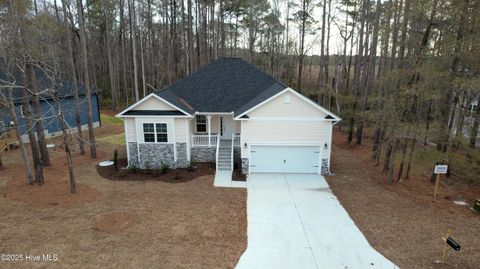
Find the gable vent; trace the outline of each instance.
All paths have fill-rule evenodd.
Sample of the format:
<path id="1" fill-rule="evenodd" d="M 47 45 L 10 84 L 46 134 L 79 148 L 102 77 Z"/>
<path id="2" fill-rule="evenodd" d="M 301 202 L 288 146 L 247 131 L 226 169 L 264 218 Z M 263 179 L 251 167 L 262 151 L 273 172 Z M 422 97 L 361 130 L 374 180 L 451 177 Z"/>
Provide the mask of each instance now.
<path id="1" fill-rule="evenodd" d="M 291 99 L 290 95 L 286 95 L 284 98 L 284 103 L 286 104 L 290 104 L 291 103 Z"/>

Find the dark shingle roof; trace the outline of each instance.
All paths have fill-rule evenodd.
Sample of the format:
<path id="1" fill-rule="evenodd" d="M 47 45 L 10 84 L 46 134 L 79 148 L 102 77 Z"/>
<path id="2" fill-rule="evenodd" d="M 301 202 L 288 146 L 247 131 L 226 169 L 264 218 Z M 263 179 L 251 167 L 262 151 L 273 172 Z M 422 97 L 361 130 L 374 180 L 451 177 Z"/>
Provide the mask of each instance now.
<path id="1" fill-rule="evenodd" d="M 286 88 L 287 86 L 260 70 L 253 65 L 239 58 L 223 58 L 216 60 L 163 90 L 155 93 L 181 109 L 189 113 L 200 112 L 234 112 L 236 116 L 261 102 Z"/>
<path id="2" fill-rule="evenodd" d="M 130 110 L 126 112 L 121 115 L 126 115 L 145 116 L 171 116 L 186 115 L 182 112 L 177 110 L 173 111 L 161 110 Z"/>

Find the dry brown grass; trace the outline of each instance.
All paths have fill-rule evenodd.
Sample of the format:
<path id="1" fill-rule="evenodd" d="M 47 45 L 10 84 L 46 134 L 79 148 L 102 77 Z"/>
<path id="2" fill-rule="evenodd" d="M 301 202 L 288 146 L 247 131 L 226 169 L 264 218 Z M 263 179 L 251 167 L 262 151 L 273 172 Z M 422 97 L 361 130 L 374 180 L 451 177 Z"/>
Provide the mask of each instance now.
<path id="1" fill-rule="evenodd" d="M 345 146 L 346 137 L 342 134 L 336 133 L 334 139 L 333 162 L 333 170 L 337 175 L 326 178 L 334 193 L 368 239 L 371 245 L 402 268 L 417 268 L 421 269 L 436 268 L 449 268 L 470 269 L 479 268 L 480 260 L 480 234 L 480 214 L 476 213 L 465 207 L 455 205 L 445 197 L 465 196 L 474 190 L 480 196 L 479 189 L 465 184 L 461 187 L 458 182 L 453 188 L 443 181 L 440 198 L 435 202 L 432 198 L 433 185 L 425 178 L 419 175 L 415 175 L 409 180 L 399 184 L 387 185 L 385 176 L 370 162 L 370 152 L 369 141 L 365 141 L 367 145 L 359 146 Z M 461 252 L 450 253 L 447 265 L 436 264 L 435 261 L 440 259 L 443 245 L 441 239 L 450 227 L 454 230 L 453 237 L 461 244 L 462 248 Z"/>
<path id="2" fill-rule="evenodd" d="M 63 207 L 56 204 L 45 203 L 40 206 L 33 206 L 35 200 L 23 199 L 15 199 L 5 194 L 0 196 L 0 253 L 33 254 L 33 255 L 58 254 L 58 262 L 0 262 L 0 268 L 233 268 L 246 247 L 246 189 L 213 188 L 213 175 L 204 176 L 184 183 L 173 184 L 155 181 L 130 182 L 126 181 L 111 181 L 100 177 L 95 168 L 96 163 L 112 154 L 114 148 L 121 148 L 120 157 L 125 154 L 122 147 L 101 143 L 98 151 L 106 153 L 95 160 L 80 161 L 78 157 L 74 158 L 76 179 L 80 187 L 74 196 L 81 196 L 85 194 L 85 187 L 98 192 L 93 201 L 73 203 Z M 45 192 L 43 198 L 51 199 L 48 195 L 55 196 L 55 192 L 63 191 L 69 196 L 66 186 L 67 176 L 62 162 L 57 160 L 64 157 L 61 151 L 54 151 L 51 155 L 54 160 L 44 186 L 24 186 L 17 189 L 23 192 L 28 188 L 33 193 L 39 189 L 46 190 L 56 182 L 62 183 L 65 188 L 50 188 L 54 193 Z M 0 187 L 7 189 L 18 173 L 20 178 L 24 175 L 18 165 L 20 159 L 18 151 L 7 152 L 7 169 L 0 172 Z M 110 135 L 121 131 L 121 127 L 106 126 L 96 130 L 98 137 Z"/>

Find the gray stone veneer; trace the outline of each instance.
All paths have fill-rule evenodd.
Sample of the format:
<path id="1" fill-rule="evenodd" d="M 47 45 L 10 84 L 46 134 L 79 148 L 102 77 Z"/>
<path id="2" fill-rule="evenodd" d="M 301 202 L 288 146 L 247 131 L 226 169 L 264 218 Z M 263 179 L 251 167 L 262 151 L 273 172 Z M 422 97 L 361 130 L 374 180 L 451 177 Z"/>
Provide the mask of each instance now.
<path id="1" fill-rule="evenodd" d="M 129 142 L 128 144 L 129 162 L 129 166 L 138 166 L 138 162 L 137 147 L 137 143 L 133 142 Z"/>
<path id="2" fill-rule="evenodd" d="M 148 167 L 151 168 L 159 168 L 162 164 L 166 164 L 171 168 L 175 168 L 176 164 L 174 161 L 174 144 L 167 144 L 143 143 L 139 145 L 140 163 L 139 167 L 143 169 Z"/>
<path id="3" fill-rule="evenodd" d="M 242 173 L 244 174 L 248 174 L 249 170 L 249 159 L 247 158 L 242 158 Z"/>
<path id="4" fill-rule="evenodd" d="M 176 143 L 177 157 L 177 167 L 183 168 L 188 167 L 189 163 L 187 156 L 187 144 L 185 143 Z"/>
<path id="5" fill-rule="evenodd" d="M 216 155 L 216 147 L 211 146 L 213 147 L 192 147 L 191 150 L 191 160 L 197 162 L 215 162 L 216 158 L 215 153 Z"/>
<path id="6" fill-rule="evenodd" d="M 328 158 L 322 158 L 321 170 L 321 174 L 323 175 L 327 175 L 329 173 Z"/>

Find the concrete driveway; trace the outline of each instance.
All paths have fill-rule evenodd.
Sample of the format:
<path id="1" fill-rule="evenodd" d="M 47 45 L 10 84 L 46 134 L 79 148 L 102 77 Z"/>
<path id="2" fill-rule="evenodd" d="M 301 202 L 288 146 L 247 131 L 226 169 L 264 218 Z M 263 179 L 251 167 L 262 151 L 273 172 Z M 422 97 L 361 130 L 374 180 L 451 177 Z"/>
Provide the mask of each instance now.
<path id="1" fill-rule="evenodd" d="M 249 176 L 247 180 L 248 195 L 247 202 L 248 230 L 248 247 L 241 257 L 236 268 L 242 269 L 263 268 L 311 268 L 324 269 L 399 268 L 371 247 L 366 239 L 333 194 L 323 176 L 302 174 L 255 174 Z"/>

